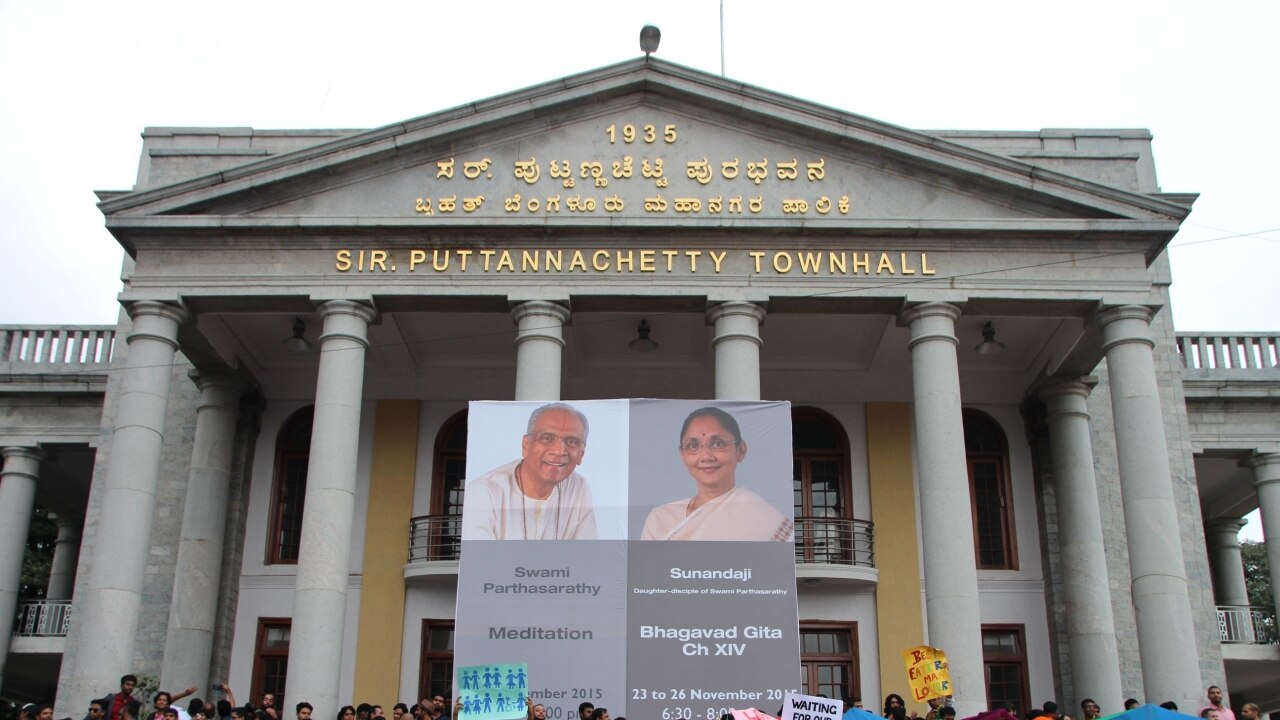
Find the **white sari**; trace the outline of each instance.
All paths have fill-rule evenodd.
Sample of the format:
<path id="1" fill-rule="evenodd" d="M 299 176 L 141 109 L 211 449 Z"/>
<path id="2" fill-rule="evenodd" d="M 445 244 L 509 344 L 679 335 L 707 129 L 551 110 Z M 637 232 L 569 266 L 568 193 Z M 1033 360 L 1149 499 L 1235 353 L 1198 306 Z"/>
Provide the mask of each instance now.
<path id="1" fill-rule="evenodd" d="M 745 488 L 735 487 L 720 496 L 703 504 L 691 513 L 687 511 L 691 498 L 664 504 L 653 509 L 646 520 L 641 535 L 641 540 L 768 541 L 794 541 L 794 523 L 758 495 Z"/>

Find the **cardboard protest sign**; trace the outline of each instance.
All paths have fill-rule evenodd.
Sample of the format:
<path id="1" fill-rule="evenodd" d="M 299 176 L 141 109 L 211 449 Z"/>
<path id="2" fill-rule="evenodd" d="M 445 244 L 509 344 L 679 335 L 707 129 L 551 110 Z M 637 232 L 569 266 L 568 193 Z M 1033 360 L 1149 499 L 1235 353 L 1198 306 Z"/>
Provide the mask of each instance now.
<path id="1" fill-rule="evenodd" d="M 462 705 L 461 715 L 469 720 L 516 720 L 527 716 L 526 702 L 528 683 L 528 669 L 525 663 L 457 667 L 455 686 L 458 698 Z"/>
<path id="2" fill-rule="evenodd" d="M 788 691 L 785 695 L 781 720 L 841 720 L 843 707 L 840 700 L 804 695 Z"/>
<path id="3" fill-rule="evenodd" d="M 914 701 L 921 702 L 934 698 L 952 695 L 952 686 L 945 652 L 941 649 L 927 646 L 905 649 L 902 653 Z"/>

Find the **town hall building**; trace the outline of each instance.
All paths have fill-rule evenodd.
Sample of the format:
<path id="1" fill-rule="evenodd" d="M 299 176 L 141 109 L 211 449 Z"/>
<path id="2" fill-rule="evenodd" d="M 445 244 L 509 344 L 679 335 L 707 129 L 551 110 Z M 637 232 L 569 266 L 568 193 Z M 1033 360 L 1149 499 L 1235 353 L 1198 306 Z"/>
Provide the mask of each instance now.
<path id="1" fill-rule="evenodd" d="M 136 186 L 98 195 L 107 228 L 125 252 L 119 327 L 5 327 L 0 337 L 1 611 L 18 619 L 0 657 L 5 699 L 56 699 L 58 716 L 76 716 L 130 671 L 155 676 L 166 691 L 228 683 L 241 701 L 274 692 L 287 717 L 302 699 L 327 719 L 342 705 L 450 695 L 469 401 L 652 398 L 790 401 L 793 432 L 795 551 L 801 654 L 797 689 L 826 696 L 908 694 L 900 650 L 925 643 L 947 650 L 960 717 L 1007 699 L 1021 712 L 1052 698 L 1073 709 L 1084 696 L 1117 713 L 1126 698 L 1198 709 L 1210 683 L 1225 687 L 1232 701 L 1280 711 L 1275 608 L 1250 606 L 1236 534 L 1245 515 L 1260 507 L 1265 528 L 1280 537 L 1280 370 L 1276 335 L 1180 335 L 1172 327 L 1167 248 L 1196 197 L 1160 189 L 1147 130 L 925 131 L 903 128 L 646 57 L 370 130 L 146 129 Z M 52 513 L 60 533 L 44 598 L 18 598 L 18 573 L 34 508 Z M 1270 570 L 1280 577 L 1280 548 L 1271 547 Z"/>

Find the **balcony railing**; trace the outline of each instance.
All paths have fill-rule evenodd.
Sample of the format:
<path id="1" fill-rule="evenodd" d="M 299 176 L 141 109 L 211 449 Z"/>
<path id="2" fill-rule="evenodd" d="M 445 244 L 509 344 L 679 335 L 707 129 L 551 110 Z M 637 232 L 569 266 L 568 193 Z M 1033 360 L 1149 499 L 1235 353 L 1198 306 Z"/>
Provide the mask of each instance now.
<path id="1" fill-rule="evenodd" d="M 1280 367 L 1280 336 L 1273 333 L 1240 333 L 1225 335 L 1203 335 L 1177 333 L 1177 350 L 1185 368 L 1195 370 L 1274 370 Z"/>
<path id="2" fill-rule="evenodd" d="M 9 366 L 10 370 L 19 369 L 35 372 L 55 372 L 82 368 L 108 365 L 114 356 L 115 326 L 30 326 L 0 325 L 0 362 Z"/>
<path id="3" fill-rule="evenodd" d="M 807 563 L 874 567 L 874 548 L 873 525 L 870 521 L 808 517 L 796 518 L 796 562 Z M 411 521 L 408 562 L 452 561 L 459 559 L 461 546 L 461 517 L 448 515 L 415 516 Z"/>
<path id="4" fill-rule="evenodd" d="M 1217 606 L 1217 619 L 1222 643 L 1253 644 L 1276 644 L 1280 639 L 1277 633 L 1276 617 L 1273 609 L 1262 607 L 1238 606 Z"/>
<path id="5" fill-rule="evenodd" d="M 838 519 L 818 517 L 797 517 L 795 521 L 796 537 L 795 541 L 796 563 L 807 563 L 875 567 L 873 523 L 865 520 Z"/>
<path id="6" fill-rule="evenodd" d="M 71 600 L 41 600 L 20 602 L 17 609 L 17 615 L 13 635 L 23 637 L 66 637 L 72 610 Z"/>
<path id="7" fill-rule="evenodd" d="M 431 515 L 411 518 L 409 556 L 409 562 L 440 561 L 458 560 L 460 555 L 461 541 L 461 516 L 453 515 Z"/>

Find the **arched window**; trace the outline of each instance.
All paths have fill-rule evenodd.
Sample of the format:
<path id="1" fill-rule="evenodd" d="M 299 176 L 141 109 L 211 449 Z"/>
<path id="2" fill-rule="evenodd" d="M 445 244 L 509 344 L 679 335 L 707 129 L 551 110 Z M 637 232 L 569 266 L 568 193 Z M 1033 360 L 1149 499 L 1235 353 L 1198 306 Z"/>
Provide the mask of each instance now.
<path id="1" fill-rule="evenodd" d="M 271 523 L 266 560 L 268 564 L 293 564 L 297 562 L 300 546 L 314 408 L 309 406 L 297 411 L 285 421 L 277 437 L 271 507 Z"/>
<path id="2" fill-rule="evenodd" d="M 971 498 L 976 560 L 979 569 L 1017 569 L 1017 562 L 1012 519 L 1012 501 L 1008 473 L 1008 448 L 1004 433 L 996 421 L 984 413 L 966 409 L 963 413 L 964 434 Z"/>
<path id="3" fill-rule="evenodd" d="M 793 454 L 793 495 L 796 524 L 797 562 L 848 564 L 852 563 L 851 505 L 849 501 L 848 446 L 845 434 L 839 423 L 827 413 L 813 408 L 795 408 L 792 412 Z"/>
<path id="4" fill-rule="evenodd" d="M 450 417 L 442 426 L 436 438 L 432 479 L 432 491 L 428 558 L 432 560 L 457 559 L 460 548 L 461 522 L 466 472 L 466 457 L 468 410 L 462 410 Z"/>

